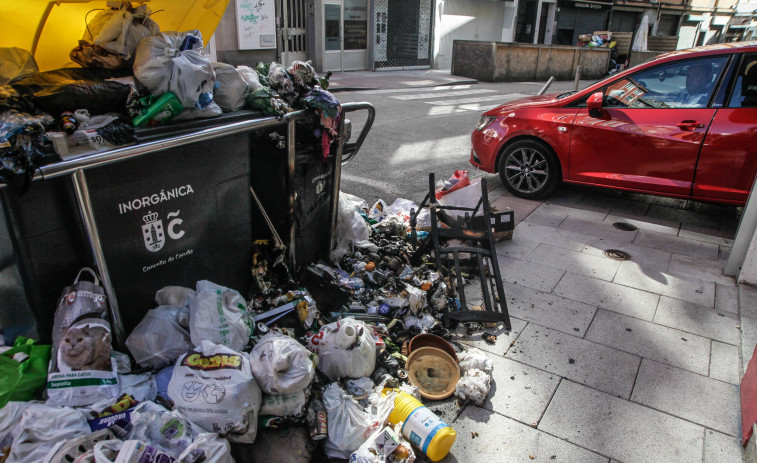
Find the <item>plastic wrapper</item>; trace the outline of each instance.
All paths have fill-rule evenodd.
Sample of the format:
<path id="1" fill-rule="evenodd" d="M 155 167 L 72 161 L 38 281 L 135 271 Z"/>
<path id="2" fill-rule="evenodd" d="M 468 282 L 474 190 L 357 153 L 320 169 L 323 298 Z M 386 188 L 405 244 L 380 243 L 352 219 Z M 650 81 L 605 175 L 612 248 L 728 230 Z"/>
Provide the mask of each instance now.
<path id="1" fill-rule="evenodd" d="M 292 108 L 285 102 L 274 92 L 269 87 L 261 86 L 261 87 L 251 92 L 246 99 L 246 104 L 252 109 L 259 110 L 265 115 L 270 116 L 281 117 L 285 114 L 292 112 Z"/>
<path id="2" fill-rule="evenodd" d="M 120 443 L 109 429 L 103 429 L 94 432 L 76 437 L 60 443 L 54 452 L 48 454 L 49 458 L 48 463 L 68 463 L 72 462 L 81 463 L 87 463 L 96 462 L 94 454 L 94 448 L 97 443 L 102 441 L 111 440 Z"/>
<path id="3" fill-rule="evenodd" d="M 105 292 L 96 275 L 91 269 L 85 268 L 80 271 L 72 285 L 63 289 L 55 315 L 52 337 L 53 343 L 47 386 L 48 402 L 56 405 L 79 406 L 90 405 L 102 399 L 119 397 L 119 389 L 116 363 L 111 354 L 111 330 L 107 318 L 107 309 Z M 94 282 L 79 279 L 85 269 L 93 277 Z"/>
<path id="4" fill-rule="evenodd" d="M 365 201 L 355 196 L 340 191 L 337 220 L 336 237 L 336 245 L 329 255 L 332 262 L 338 262 L 343 256 L 349 252 L 351 246 L 358 242 L 367 241 L 370 235 L 370 228 L 361 215 L 359 211 L 367 207 Z"/>
<path id="5" fill-rule="evenodd" d="M 236 111 L 242 108 L 245 104 L 245 99 L 250 90 L 246 81 L 237 69 L 228 63 L 212 63 L 216 76 L 217 87 L 214 91 L 214 100 L 221 108 L 224 112 Z"/>
<path id="6" fill-rule="evenodd" d="M 32 54 L 27 50 L 16 47 L 2 47 L 0 50 L 0 63 L 3 63 L 0 67 L 0 85 L 11 83 L 15 80 L 25 77 L 38 71 L 38 66 Z"/>
<path id="7" fill-rule="evenodd" d="M 284 394 L 273 395 L 263 394 L 262 403 L 260 409 L 260 415 L 284 416 L 297 415 L 302 412 L 307 400 L 307 395 L 305 390 Z"/>
<path id="8" fill-rule="evenodd" d="M 172 121 L 183 121 L 195 119 L 217 117 L 223 114 L 223 110 L 214 100 L 205 107 L 201 109 L 199 108 L 192 108 L 183 110 L 182 112 L 172 119 Z"/>
<path id="9" fill-rule="evenodd" d="M 114 69 L 129 68 L 138 44 L 142 39 L 160 33 L 159 26 L 150 18 L 151 10 L 144 5 L 132 9 L 127 2 L 126 8 L 101 10 L 89 21 L 78 46 L 70 52 L 70 59 L 84 67 Z"/>
<path id="10" fill-rule="evenodd" d="M 53 143 L 55 151 L 63 160 L 86 154 L 110 150 L 120 147 L 136 143 L 136 139 L 134 129 L 131 125 L 111 116 L 105 116 L 107 122 L 99 124 L 90 124 L 85 128 L 81 128 L 70 135 L 63 132 L 48 132 L 48 137 Z"/>
<path id="11" fill-rule="evenodd" d="M 294 84 L 291 77 L 285 68 L 280 64 L 276 62 L 272 62 L 269 66 L 268 79 L 271 88 L 283 97 L 286 97 L 295 93 Z"/>
<path id="12" fill-rule="evenodd" d="M 155 301 L 158 305 L 165 305 L 184 308 L 184 307 L 188 308 L 190 300 L 196 295 L 195 289 L 178 286 L 166 286 L 156 292 Z M 187 326 L 189 325 L 183 324 L 181 326 Z"/>
<path id="13" fill-rule="evenodd" d="M 271 332 L 260 339 L 250 353 L 250 364 L 254 377 L 265 394 L 289 394 L 301 391 L 309 385 L 315 374 L 313 354 L 297 341 L 289 336 L 276 332 Z"/>
<path id="14" fill-rule="evenodd" d="M 327 412 L 328 432 L 325 449 L 328 458 L 341 458 L 346 459 L 379 427 L 370 414 L 365 412 L 359 404 L 336 383 L 331 383 L 323 393 L 323 402 Z"/>
<path id="15" fill-rule="evenodd" d="M 426 332 L 432 328 L 437 324 L 437 320 L 431 315 L 427 313 L 422 313 L 417 316 L 413 315 L 408 315 L 404 318 L 404 322 L 405 328 L 415 327 L 419 328 L 422 332 Z"/>
<path id="16" fill-rule="evenodd" d="M 132 87 L 115 81 L 105 80 L 90 70 L 79 68 L 64 68 L 60 69 L 36 73 L 26 78 L 15 81 L 12 85 L 16 89 L 33 103 L 34 107 L 57 117 L 64 112 L 79 109 L 86 109 L 92 114 L 102 114 L 110 112 L 126 113 L 126 102 Z"/>
<path id="17" fill-rule="evenodd" d="M 366 397 L 373 392 L 375 385 L 372 380 L 368 377 L 358 378 L 360 379 L 351 380 L 347 380 L 345 386 L 347 393 L 358 399 L 361 399 Z"/>
<path id="18" fill-rule="evenodd" d="M 192 349 L 193 345 L 191 341 L 189 332 L 179 323 L 180 314 L 189 310 L 170 306 L 160 306 L 149 311 L 134 329 L 126 340 L 126 344 L 135 360 L 140 366 L 158 369 L 173 363 L 181 355 Z"/>
<path id="19" fill-rule="evenodd" d="M 455 389 L 455 396 L 464 401 L 470 401 L 477 405 L 483 404 L 491 388 L 491 376 L 483 371 L 475 368 L 472 368 L 467 370 L 457 383 Z"/>
<path id="20" fill-rule="evenodd" d="M 7 461 L 19 463 L 36 463 L 46 461 L 65 441 L 91 432 L 85 416 L 81 411 L 70 408 L 50 406 L 34 402 L 24 409 L 20 416 L 14 422 L 10 433 L 12 441 L 11 450 Z M 6 408 L 16 403 L 11 402 Z M 0 422 L 5 422 L 5 419 L 0 418 Z M 13 411 L 18 412 L 17 408 Z"/>
<path id="21" fill-rule="evenodd" d="M 426 306 L 426 292 L 421 289 L 408 284 L 406 284 L 406 290 L 408 293 L 409 305 L 410 309 L 414 314 L 418 315 Z M 412 276 L 412 270 L 411 273 Z"/>
<path id="22" fill-rule="evenodd" d="M 292 78 L 295 85 L 303 87 L 312 87 L 319 84 L 318 76 L 310 60 L 306 61 L 294 61 L 287 69 L 287 71 Z"/>
<path id="23" fill-rule="evenodd" d="M 244 80 L 248 87 L 248 93 L 257 90 L 262 87 L 259 76 L 256 70 L 246 66 L 241 65 L 236 68 L 240 75 Z"/>
<path id="24" fill-rule="evenodd" d="M 475 209 L 482 196 L 481 187 L 481 178 L 471 179 L 467 186 L 449 192 L 439 199 L 439 204 L 443 206 Z M 463 217 L 465 214 L 472 215 L 472 211 L 458 210 L 445 210 L 446 213 L 454 218 Z M 479 208 L 478 215 L 483 214 L 483 205 Z"/>
<path id="25" fill-rule="evenodd" d="M 307 333 L 307 348 L 319 355 L 318 369 L 333 381 L 343 378 L 358 378 L 369 376 L 375 368 L 376 352 L 375 344 L 370 327 L 352 317 L 348 317 L 324 326 L 318 333 Z"/>
<path id="26" fill-rule="evenodd" d="M 215 78 L 215 74 L 209 60 L 200 53 L 203 46 L 202 37 L 199 29 L 185 32 L 166 32 L 143 39 L 138 45 L 134 62 L 134 74 L 138 81 L 149 89 L 150 93 L 160 95 L 170 91 L 178 97 L 185 108 L 204 108 L 212 101 Z"/>
<path id="27" fill-rule="evenodd" d="M 199 348 L 179 358 L 174 369 L 167 393 L 177 409 L 191 421 L 208 431 L 216 432 L 233 442 L 244 443 L 254 443 L 257 430 L 257 418 L 262 396 L 261 390 L 254 379 L 250 368 L 248 355 L 208 341 L 202 341 Z"/>
<path id="28" fill-rule="evenodd" d="M 416 457 L 413 449 L 410 443 L 404 438 L 399 430 L 400 426 L 394 428 L 388 427 L 378 430 L 372 435 L 350 456 L 349 463 L 413 463 Z"/>
<path id="29" fill-rule="evenodd" d="M 218 285 L 206 280 L 197 282 L 195 295 L 190 301 L 190 335 L 193 345 L 198 346 L 204 340 L 223 345 L 239 352 L 247 346 L 251 334 L 250 319 L 246 307 L 246 302 L 237 291 Z"/>

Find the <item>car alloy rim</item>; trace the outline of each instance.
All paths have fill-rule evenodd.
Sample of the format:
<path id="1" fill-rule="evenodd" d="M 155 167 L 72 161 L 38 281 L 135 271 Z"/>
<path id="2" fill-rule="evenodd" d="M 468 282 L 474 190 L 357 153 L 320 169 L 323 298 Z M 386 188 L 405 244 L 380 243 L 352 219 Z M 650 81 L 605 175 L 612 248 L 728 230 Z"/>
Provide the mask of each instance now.
<path id="1" fill-rule="evenodd" d="M 528 193 L 536 192 L 544 187 L 549 177 L 548 166 L 546 158 L 537 150 L 525 148 L 520 148 L 512 153 L 507 159 L 505 167 L 505 173 L 508 183 L 519 192 Z"/>

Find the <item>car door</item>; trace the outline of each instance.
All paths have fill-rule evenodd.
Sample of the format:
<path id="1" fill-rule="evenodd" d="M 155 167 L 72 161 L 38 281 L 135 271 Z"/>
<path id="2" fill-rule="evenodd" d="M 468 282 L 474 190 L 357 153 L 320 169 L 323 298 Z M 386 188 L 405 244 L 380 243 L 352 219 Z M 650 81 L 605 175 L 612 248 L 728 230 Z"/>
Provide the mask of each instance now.
<path id="1" fill-rule="evenodd" d="M 604 87 L 603 107 L 599 113 L 592 115 L 585 107 L 579 111 L 573 125 L 570 152 L 570 179 L 574 181 L 660 193 L 689 196 L 691 192 L 699 149 L 716 110 L 708 104 L 728 58 L 728 54 L 702 58 L 677 61 L 645 69 L 617 80 Z M 696 102 L 689 97 L 694 93 L 688 80 L 693 80 L 694 69 L 706 69 L 705 78 L 700 84 L 701 98 Z"/>
<path id="2" fill-rule="evenodd" d="M 741 203 L 746 201 L 757 171 L 757 55 L 757 54 L 743 54 L 737 66 L 729 96 L 722 108 L 718 109 L 705 139 L 697 166 L 692 196 L 698 199 L 713 199 Z"/>

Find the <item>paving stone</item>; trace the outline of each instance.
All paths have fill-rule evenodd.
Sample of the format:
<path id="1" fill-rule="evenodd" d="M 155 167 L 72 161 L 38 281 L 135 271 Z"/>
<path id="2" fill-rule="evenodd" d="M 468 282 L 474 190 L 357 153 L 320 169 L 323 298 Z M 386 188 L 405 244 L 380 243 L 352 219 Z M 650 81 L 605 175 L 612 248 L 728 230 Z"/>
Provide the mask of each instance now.
<path id="1" fill-rule="evenodd" d="M 505 282 L 505 291 L 510 314 L 515 317 L 576 336 L 583 337 L 593 318 L 597 308 L 586 304 L 543 292 Z"/>
<path id="2" fill-rule="evenodd" d="M 517 338 L 520 333 L 526 326 L 527 322 L 511 316 L 512 331 L 507 332 L 501 324 L 497 329 L 485 328 L 485 331 L 498 336 L 494 344 L 487 343 L 482 337 L 483 331 L 477 332 L 471 335 L 463 334 L 452 331 L 452 339 L 462 343 L 479 349 L 488 353 L 500 356 L 504 356 L 510 347 L 510 344 Z"/>
<path id="3" fill-rule="evenodd" d="M 634 263 L 646 270 L 654 270 L 665 271 L 668 269 L 672 255 L 671 253 L 649 248 L 631 243 L 608 239 L 597 238 L 588 242 L 582 252 L 605 258 L 605 251 L 612 249 L 624 251 L 630 255 L 629 261 Z"/>
<path id="4" fill-rule="evenodd" d="M 740 337 L 739 320 L 737 315 L 727 312 L 716 312 L 711 308 L 698 305 L 665 296 L 661 296 L 654 319 L 655 323 L 734 345 L 738 345 Z"/>
<path id="5" fill-rule="evenodd" d="M 650 407 L 727 434 L 731 436 L 739 436 L 740 423 L 740 396 L 738 386 L 719 381 L 647 359 L 643 359 L 630 401 Z"/>
<path id="6" fill-rule="evenodd" d="M 567 207 L 552 204 L 544 203 L 530 214 L 525 220 L 531 224 L 540 225 L 555 228 L 559 226 L 575 209 Z"/>
<path id="7" fill-rule="evenodd" d="M 587 449 L 623 462 L 646 463 L 688 463 L 702 461 L 704 429 L 697 425 L 649 408 L 563 379 L 540 423 L 539 429 Z"/>
<path id="8" fill-rule="evenodd" d="M 757 344 L 757 288 L 744 284 L 738 286 L 739 292 L 739 304 L 742 336 L 741 341 L 742 357 L 742 368 L 740 371 L 740 377 L 746 370 L 747 366 Z"/>
<path id="9" fill-rule="evenodd" d="M 709 429 L 705 431 L 704 446 L 704 458 L 703 463 L 743 462 L 744 454 L 739 438 L 729 436 Z"/>
<path id="10" fill-rule="evenodd" d="M 560 381 L 560 377 L 555 375 L 509 359 L 498 357 L 491 357 L 494 367 L 492 374 L 492 384 L 490 392 L 482 407 L 493 411 L 526 424 L 536 423 L 540 420 L 548 405 L 550 400 Z"/>
<path id="11" fill-rule="evenodd" d="M 629 353 L 681 368 L 706 376 L 709 368 L 711 343 L 709 339 L 681 331 L 601 309 L 600 308 L 584 339 L 618 349 Z"/>
<path id="12" fill-rule="evenodd" d="M 439 462 L 443 463 L 502 462 L 524 462 L 607 463 L 608 459 L 526 425 L 479 407 L 468 405 L 453 425 L 458 437 L 449 455 Z M 474 438 L 473 433 L 478 433 Z"/>
<path id="13" fill-rule="evenodd" d="M 580 207 L 584 207 L 593 208 L 599 211 L 609 211 L 614 214 L 632 214 L 641 215 L 645 214 L 649 207 L 648 204 L 623 198 L 622 193 L 616 197 L 610 197 L 598 195 L 588 195 L 579 201 Z"/>
<path id="14" fill-rule="evenodd" d="M 541 264 L 547 267 L 561 269 L 609 281 L 612 281 L 621 263 L 606 257 L 599 257 L 580 252 L 573 251 L 554 246 L 547 244 L 541 244 L 529 257 L 529 261 Z"/>
<path id="15" fill-rule="evenodd" d="M 499 211 L 505 211 L 509 209 L 513 211 L 514 225 L 516 225 L 532 214 L 534 210 L 538 208 L 543 203 L 540 201 L 515 197 L 502 187 L 498 190 L 507 192 L 499 199 L 492 201 L 490 197 L 490 203 L 492 207 Z"/>
<path id="16" fill-rule="evenodd" d="M 729 383 L 738 385 L 740 383 L 739 368 L 739 348 L 733 345 L 722 343 L 718 341 L 713 341 L 712 345 L 710 365 L 710 378 Z"/>
<path id="17" fill-rule="evenodd" d="M 610 214 L 603 221 L 611 225 L 618 222 L 631 224 L 642 230 L 647 230 L 670 235 L 677 236 L 679 231 L 680 226 L 680 222 L 634 215 L 620 215 Z"/>
<path id="18" fill-rule="evenodd" d="M 653 320 L 660 296 L 656 294 L 636 289 L 622 285 L 568 272 L 563 277 L 557 285 L 553 292 L 557 295 L 623 314 L 649 321 Z"/>
<path id="19" fill-rule="evenodd" d="M 504 257 L 502 256 L 512 257 L 525 260 L 531 252 L 537 248 L 541 244 L 539 241 L 531 240 L 523 236 L 518 236 L 517 238 L 501 241 L 495 244 L 495 249 L 499 258 Z"/>
<path id="20" fill-rule="evenodd" d="M 603 238 L 607 238 L 619 241 L 633 242 L 638 230 L 626 231 L 615 228 L 611 223 L 600 222 L 569 216 L 558 228 L 560 231 L 567 230 Z"/>
<path id="21" fill-rule="evenodd" d="M 551 245 L 579 252 L 589 240 L 594 239 L 591 236 L 567 231 L 559 233 L 552 227 L 533 224 L 526 221 L 519 224 L 514 231 L 513 238 L 514 241 L 524 238 L 542 243 L 548 243 Z"/>
<path id="22" fill-rule="evenodd" d="M 640 230 L 634 242 L 634 244 L 677 254 L 717 261 L 718 257 L 718 246 L 714 244 L 705 243 L 646 230 Z"/>
<path id="23" fill-rule="evenodd" d="M 707 234 L 701 227 L 694 227 L 690 225 L 682 225 L 681 229 L 678 235 L 679 237 L 697 241 L 730 247 L 732 247 L 735 233 L 736 232 L 726 231 L 727 232 L 707 230 Z"/>
<path id="24" fill-rule="evenodd" d="M 724 264 L 719 258 L 717 261 L 706 259 L 700 259 L 677 254 L 673 254 L 668 272 L 673 275 L 692 278 L 705 281 L 711 281 L 722 285 L 735 286 L 735 279 L 723 274 Z"/>
<path id="25" fill-rule="evenodd" d="M 736 287 L 717 284 L 716 286 L 715 301 L 715 310 L 718 312 L 725 312 L 738 314 L 739 310 L 738 299 L 738 295 L 739 289 Z"/>
<path id="26" fill-rule="evenodd" d="M 657 294 L 664 295 L 709 307 L 714 307 L 715 291 L 715 283 L 671 275 L 663 271 L 641 267 L 633 262 L 626 261 L 621 263 L 620 267 L 613 281 L 615 283 L 628 286 Z"/>
<path id="27" fill-rule="evenodd" d="M 674 219 L 681 222 L 682 224 L 697 225 L 705 227 L 709 227 L 717 230 L 720 226 L 720 219 L 719 215 L 708 214 L 676 208 L 655 205 L 651 205 L 646 215 L 652 217 L 656 217 L 668 219 Z"/>
<path id="28" fill-rule="evenodd" d="M 530 323 L 519 336 L 513 347 L 509 351 L 506 357 L 547 371 L 616 396 L 629 399 L 641 360 L 636 356 Z"/>
<path id="29" fill-rule="evenodd" d="M 556 267 L 505 256 L 498 256 L 500 271 L 503 280 L 509 282 L 539 290 L 550 293 L 560 280 L 565 272 L 563 269 Z"/>

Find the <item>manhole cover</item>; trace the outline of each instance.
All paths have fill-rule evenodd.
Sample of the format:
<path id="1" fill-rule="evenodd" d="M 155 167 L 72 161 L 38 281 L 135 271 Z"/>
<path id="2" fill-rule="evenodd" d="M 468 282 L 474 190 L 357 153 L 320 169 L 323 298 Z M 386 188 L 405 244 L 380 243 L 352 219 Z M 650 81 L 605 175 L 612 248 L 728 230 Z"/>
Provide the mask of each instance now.
<path id="1" fill-rule="evenodd" d="M 613 227 L 620 230 L 627 231 L 633 231 L 637 230 L 637 227 L 631 224 L 623 222 L 615 222 L 617 223 L 613 223 Z"/>
<path id="2" fill-rule="evenodd" d="M 628 260 L 629 260 L 631 256 L 627 253 L 623 251 L 614 249 L 609 249 L 611 250 L 606 250 L 604 254 L 608 257 L 612 259 L 621 261 Z"/>

